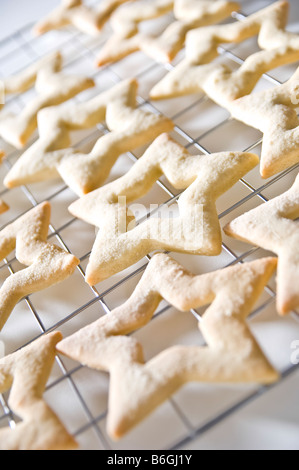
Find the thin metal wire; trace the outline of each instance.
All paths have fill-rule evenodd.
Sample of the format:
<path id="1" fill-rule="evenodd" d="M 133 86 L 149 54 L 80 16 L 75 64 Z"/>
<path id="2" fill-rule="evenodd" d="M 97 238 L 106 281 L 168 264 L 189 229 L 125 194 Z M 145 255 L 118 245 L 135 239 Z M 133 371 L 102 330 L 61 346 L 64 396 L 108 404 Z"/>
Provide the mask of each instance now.
<path id="1" fill-rule="evenodd" d="M 282 373 L 281 381 L 270 387 L 259 387 L 253 392 L 198 428 L 194 428 L 181 408 L 174 399 L 169 400 L 173 410 L 186 429 L 186 436 L 169 448 L 178 449 L 187 445 L 194 439 L 216 426 L 228 417 L 239 411 L 254 400 L 283 381 L 299 368 L 292 365 Z M 103 313 L 108 315 L 111 311 L 105 299 L 119 288 L 144 272 L 152 256 L 148 255 L 143 265 L 133 270 L 111 286 L 100 293 L 96 287 L 89 287 L 94 297 L 77 308 L 58 322 L 46 328 L 41 319 L 29 296 L 25 300 L 28 307 L 37 322 L 42 335 L 58 329 L 76 317 L 95 304 L 99 304 Z M 80 392 L 73 377 L 83 366 L 79 365 L 68 371 L 61 357 L 57 356 L 56 361 L 62 374 L 60 378 L 48 385 L 47 389 L 53 389 L 64 380 L 68 381 L 80 402 L 88 422 L 73 433 L 77 438 L 92 427 L 97 434 L 101 448 L 109 449 L 110 445 L 99 426 L 106 419 L 107 411 L 97 416 L 93 415 L 88 404 Z M 0 60 L 2 64 L 21 48 L 32 63 L 41 58 L 42 54 L 36 53 L 39 39 L 30 37 L 29 32 L 33 25 L 28 25 L 9 37 L 0 41 Z M 99 47 L 105 42 L 105 37 L 99 40 L 98 44 L 89 45 L 83 40 L 81 34 L 70 29 L 68 33 L 70 37 L 59 46 L 63 49 L 76 43 L 77 54 L 75 57 L 66 57 L 66 66 L 74 65 L 87 58 L 95 60 Z M 223 218 L 252 199 L 256 197 L 263 203 L 268 202 L 263 193 L 299 166 L 295 167 L 287 170 L 261 186 L 256 188 L 244 178 L 240 180 L 250 194 L 235 202 L 219 215 L 219 219 Z M 193 146 L 201 153 L 208 155 L 211 153 L 199 142 L 227 123 L 231 118 L 227 118 L 216 125 L 212 125 L 205 133 L 194 138 L 181 126 L 176 123 L 175 132 L 186 140 L 186 150 Z M 55 238 L 66 251 L 71 252 L 62 234 L 66 228 L 71 228 L 77 219 L 73 218 L 56 229 L 51 223 L 50 227 L 49 240 Z M 253 247 L 241 255 L 237 254 L 223 242 L 222 247 L 231 259 L 227 266 L 243 262 L 250 257 L 258 252 L 259 247 Z M 89 136 L 76 143 L 75 147 L 79 148 L 96 140 L 100 131 L 104 133 L 110 132 L 104 124 L 99 124 L 97 130 L 91 130 Z M 0 422 L 6 419 L 12 428 L 16 422 L 13 413 L 4 397 L 0 395 L 0 403 L 5 414 L 0 417 Z M 190 104 L 171 117 L 175 121 L 189 111 L 209 100 L 206 96 L 199 96 Z M 177 201 L 181 193 L 176 194 L 162 181 L 158 179 L 157 184 L 169 197 L 161 206 Z M 267 285 L 266 291 L 269 298 L 253 312 L 252 316 L 258 315 L 275 300 L 275 292 Z M 245 61 L 228 48 L 219 47 L 220 55 L 234 61 L 239 66 Z M 116 72 L 113 66 L 108 66 L 92 74 L 96 78 L 100 78 L 103 71 L 108 71 L 115 84 L 122 79 Z M 140 80 L 163 65 L 155 63 L 151 63 L 135 76 Z M 24 196 L 34 208 L 38 203 L 28 187 L 22 186 Z M 6 268 L 13 275 L 13 264 L 17 259 L 13 257 L 3 261 L 0 270 Z M 7 170 L 11 168 L 13 159 L 19 155 L 19 151 L 12 150 L 5 160 Z M 139 106 L 149 106 L 153 112 L 160 113 L 152 102 L 139 97 Z M 69 188 L 65 185 L 48 196 L 47 200 L 53 200 Z M 80 259 L 80 264 L 77 269 L 84 281 L 85 275 L 81 263 L 90 257 L 88 251 Z M 14 102 L 21 109 L 25 106 L 21 96 L 11 97 L 9 102 Z M 269 74 L 265 74 L 264 78 L 271 84 L 276 85 L 281 83 Z M 157 312 L 152 321 L 169 310 L 172 306 L 166 305 Z M 263 142 L 259 139 L 243 151 L 251 151 L 255 149 Z M 1 52 L 10 42 L 17 46 L 8 53 L 1 54 Z M 200 323 L 202 315 L 193 309 L 191 313 Z M 134 163 L 138 158 L 133 152 L 128 152 L 128 156 Z M 246 17 L 241 13 L 232 15 L 238 20 Z M 170 64 L 165 64 L 165 71 L 169 71 L 174 67 Z M 9 190 L 4 188 L 0 196 L 8 195 Z M 147 217 L 153 216 L 155 212 L 148 212 Z M 53 48 L 48 51 L 56 49 L 57 44 L 53 44 Z M 294 317 L 298 319 L 297 313 L 293 312 Z"/>

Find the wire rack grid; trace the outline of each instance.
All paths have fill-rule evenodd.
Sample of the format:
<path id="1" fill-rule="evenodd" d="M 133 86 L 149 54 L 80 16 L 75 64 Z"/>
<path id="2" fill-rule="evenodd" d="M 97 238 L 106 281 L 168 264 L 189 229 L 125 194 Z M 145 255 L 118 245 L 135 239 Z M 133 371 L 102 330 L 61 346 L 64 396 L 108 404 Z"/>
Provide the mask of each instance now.
<path id="1" fill-rule="evenodd" d="M 254 442 L 247 427 L 243 429 L 251 404 L 263 400 L 272 401 L 275 410 L 275 392 L 284 386 L 290 391 L 289 381 L 298 379 L 298 366 L 290 363 L 290 344 L 299 337 L 298 313 L 294 312 L 286 319 L 279 318 L 275 309 L 276 285 L 273 279 L 267 287 L 250 319 L 250 326 L 269 358 L 281 373 L 281 381 L 273 387 L 247 386 L 230 387 L 190 384 L 184 387 L 120 442 L 114 443 L 106 433 L 106 422 L 109 385 L 109 376 L 86 368 L 62 356 L 58 356 L 45 393 L 45 398 L 80 444 L 81 449 L 193 449 L 220 447 L 218 438 L 225 448 L 225 435 L 232 425 L 238 429 L 233 446 L 249 446 Z M 148 98 L 148 91 L 185 55 L 183 50 L 172 65 L 158 64 L 141 53 L 136 53 L 120 62 L 98 70 L 94 66 L 97 53 L 109 34 L 109 27 L 99 39 L 93 39 L 71 29 L 51 33 L 37 39 L 31 36 L 32 25 L 28 25 L 0 43 L 0 71 L 2 76 L 8 76 L 33 63 L 47 53 L 58 48 L 64 56 L 66 70 L 89 74 L 97 83 L 96 89 L 82 93 L 74 100 L 84 100 L 124 79 L 132 76 L 132 69 L 139 82 L 139 105 L 156 113 L 163 113 L 175 122 L 173 137 L 194 154 L 208 154 L 219 151 L 238 150 L 260 153 L 262 138 L 259 132 L 233 120 L 227 113 L 205 96 L 193 96 L 152 103 Z M 0 195 L 10 206 L 10 211 L 0 217 L 2 228 L 45 199 L 51 202 L 52 214 L 48 237 L 81 259 L 76 274 L 64 283 L 28 297 L 18 304 L 1 334 L 8 354 L 50 331 L 59 330 L 66 336 L 106 314 L 129 297 L 149 262 L 151 254 L 132 267 L 94 287 L 89 287 L 84 280 L 85 270 L 95 235 L 95 229 L 71 216 L 67 208 L 77 197 L 60 179 L 44 183 L 25 186 L 11 190 L 0 185 Z M 147 360 L 171 344 L 205 344 L 197 325 L 201 318 L 201 310 L 182 314 L 163 301 L 150 324 L 133 334 L 143 344 Z M 257 168 L 248 174 L 216 203 L 221 225 L 253 207 L 266 202 L 289 188 L 298 172 L 298 165 L 268 180 L 261 180 Z M 222 255 L 211 258 L 170 253 L 173 257 L 196 274 L 208 272 L 268 255 L 264 250 L 234 241 L 223 235 Z M 236 68 L 252 53 L 257 50 L 256 38 L 238 45 L 219 48 L 220 59 Z M 162 177 L 142 202 L 149 208 L 151 204 L 168 205 L 176 202 L 180 194 Z M 73 133 L 73 145 L 84 151 L 89 149 L 101 135 L 110 131 L 100 123 L 95 130 Z M 258 85 L 258 89 L 270 87 L 287 80 L 295 69 L 295 65 L 281 68 L 263 76 Z M 144 152 L 143 148 L 121 156 L 111 172 L 110 181 L 125 173 Z M 8 397 L 5 393 L 0 399 L 0 426 L 14 427 L 18 419 L 8 405 Z M 0 265 L 1 282 L 9 275 L 23 268 L 13 254 Z M 19 112 L 35 93 L 31 90 L 25 94 L 8 98 L 6 108 Z M 7 157 L 0 169 L 1 180 L 21 154 L 3 142 Z M 267 1 L 242 1 L 242 12 L 234 15 L 237 20 L 273 2 Z M 150 28 L 163 28 L 172 19 L 169 14 L 166 18 L 151 21 Z M 265 441 L 264 434 L 260 446 L 272 446 L 276 439 Z M 240 444 L 240 429 L 247 436 Z M 146 217 L 153 215 L 149 209 Z M 290 26 L 296 31 L 296 23 Z M 293 446 L 298 448 L 298 443 L 294 441 Z"/>

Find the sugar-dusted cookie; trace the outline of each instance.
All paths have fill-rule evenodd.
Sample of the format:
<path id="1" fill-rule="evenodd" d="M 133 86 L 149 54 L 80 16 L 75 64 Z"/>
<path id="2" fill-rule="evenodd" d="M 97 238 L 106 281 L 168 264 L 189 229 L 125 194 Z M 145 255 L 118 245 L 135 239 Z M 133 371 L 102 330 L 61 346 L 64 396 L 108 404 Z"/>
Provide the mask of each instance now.
<path id="1" fill-rule="evenodd" d="M 9 207 L 4 200 L 0 198 L 0 214 L 2 214 L 8 211 L 9 209 Z M 0 163 L 2 162 L 5 156 L 5 153 L 0 150 Z"/>
<path id="2" fill-rule="evenodd" d="M 84 5 L 82 0 L 62 0 L 61 5 L 56 8 L 48 15 L 37 23 L 34 27 L 33 32 L 37 35 L 41 35 L 53 30 L 65 28 L 70 25 L 83 33 L 93 36 L 97 36 L 110 18 L 111 14 L 120 6 L 129 0 L 102 0 L 99 5 L 93 8 Z"/>
<path id="3" fill-rule="evenodd" d="M 238 265 L 200 276 L 194 276 L 166 255 L 158 254 L 153 257 L 136 289 L 127 302 L 99 320 L 60 342 L 57 346 L 58 351 L 91 368 L 110 372 L 110 383 L 108 421 L 107 425 L 109 435 L 115 439 L 120 438 L 187 382 L 195 381 L 211 383 L 254 383 L 269 384 L 278 380 L 279 376 L 267 359 L 250 331 L 246 321 L 262 291 L 276 269 L 276 259 L 270 258 L 260 259 L 251 263 Z M 198 326 L 207 343 L 207 347 L 177 346 L 166 349 L 148 362 L 144 363 L 142 346 L 132 336 L 124 336 L 140 328 L 149 322 L 162 299 L 183 312 L 210 304 Z"/>
<path id="4" fill-rule="evenodd" d="M 0 359 L 0 393 L 3 393 L 11 388 L 9 403 L 12 410 L 22 421 L 12 429 L 6 428 L 0 428 L 0 450 L 74 450 L 79 446 L 65 428 L 55 413 L 51 409 L 43 398 L 44 391 L 53 366 L 56 353 L 56 344 L 63 338 L 59 332 L 43 336 L 24 348 L 10 355 Z"/>
<path id="5" fill-rule="evenodd" d="M 141 46 L 142 51 L 152 58 L 161 62 L 172 62 L 180 51 L 183 49 L 188 32 L 197 28 L 220 22 L 229 17 L 234 11 L 238 11 L 240 7 L 239 3 L 231 1 L 205 0 L 200 1 L 196 0 L 175 0 L 174 7 L 174 14 L 176 21 L 170 24 L 160 36 L 156 38 L 145 36 Z"/>
<path id="6" fill-rule="evenodd" d="M 16 248 L 16 258 L 23 264 L 28 267 L 9 276 L 0 289 L 0 329 L 2 329 L 15 306 L 23 297 L 51 286 L 64 280 L 72 275 L 79 262 L 76 257 L 66 252 L 59 247 L 47 241 L 51 210 L 50 204 L 46 202 L 37 206 L 3 229 L 0 233 L 0 259 L 2 260 L 6 257 Z"/>
<path id="7" fill-rule="evenodd" d="M 188 33 L 186 43 L 186 58 L 182 61 L 149 91 L 151 100 L 166 99 L 195 93 L 204 92 L 214 101 L 221 106 L 227 107 L 231 101 L 247 95 L 252 91 L 263 74 L 277 67 L 299 60 L 299 35 L 291 33 L 285 30 L 288 21 L 289 5 L 287 1 L 279 1 L 242 20 L 230 24 L 213 26 L 197 29 Z M 231 69 L 228 65 L 218 62 L 212 62 L 218 55 L 218 47 L 225 43 L 239 43 L 258 34 L 258 41 L 261 51 L 249 56 L 237 70 Z"/>
<path id="8" fill-rule="evenodd" d="M 98 65 L 101 66 L 117 61 L 134 52 L 141 50 L 154 59 L 163 62 L 171 62 L 184 45 L 187 32 L 197 27 L 210 24 L 214 24 L 230 16 L 232 12 L 239 9 L 239 4 L 236 2 L 221 0 L 176 0 L 172 1 L 166 0 L 153 0 L 150 2 L 140 0 L 132 5 L 125 5 L 116 12 L 112 17 L 111 23 L 114 33 L 101 50 L 98 59 Z M 176 21 L 172 22 L 159 37 L 154 37 L 139 31 L 139 24 L 143 21 L 159 17 L 167 13 L 172 10 Z"/>
<path id="9" fill-rule="evenodd" d="M 297 113 L 299 90 L 299 67 L 290 80 L 283 84 L 276 87 L 246 96 L 230 103 L 227 108 L 230 112 L 232 117 L 248 125 L 261 131 L 263 135 L 263 139 L 261 155 L 260 173 L 263 178 L 269 178 L 291 167 L 299 162 L 299 121 Z"/>
<path id="10" fill-rule="evenodd" d="M 37 115 L 40 110 L 47 107 L 60 104 L 70 99 L 85 90 L 94 86 L 94 81 L 90 78 L 82 76 L 66 74 L 63 70 L 63 58 L 58 51 L 47 56 L 15 76 L 9 78 L 4 81 L 6 93 L 21 93 L 31 88 L 34 84 L 38 95 L 30 101 L 18 114 L 3 112 L 0 115 L 0 135 L 4 140 L 17 148 L 23 148 L 36 129 L 37 125 Z"/>
<path id="11" fill-rule="evenodd" d="M 101 49 L 97 61 L 97 66 L 103 66 L 118 61 L 127 56 L 141 49 L 144 35 L 139 32 L 139 27 L 140 23 L 160 17 L 172 11 L 174 4 L 174 0 L 152 0 L 149 2 L 145 0 L 139 0 L 132 5 L 128 4 L 123 6 L 115 12 L 111 19 L 111 24 L 113 31 L 112 35 Z"/>
<path id="12" fill-rule="evenodd" d="M 138 108 L 137 98 L 138 82 L 133 79 L 124 81 L 98 95 L 87 102 L 79 103 L 68 103 L 58 107 L 48 108 L 39 113 L 38 124 L 40 137 L 19 159 L 5 178 L 5 185 L 10 188 L 24 184 L 50 179 L 60 175 L 73 191 L 80 196 L 101 186 L 108 176 L 114 164 L 120 155 L 150 142 L 163 132 L 170 132 L 175 125 L 166 117 Z M 105 120 L 111 132 L 99 138 L 94 147 L 89 154 L 82 153 L 70 147 L 70 132 L 74 130 L 92 128 Z"/>
<path id="13" fill-rule="evenodd" d="M 215 203 L 218 198 L 230 188 L 243 176 L 257 165 L 259 161 L 257 155 L 246 153 L 228 152 L 211 155 L 190 155 L 186 149 L 170 138 L 166 133 L 157 138 L 144 154 L 124 176 L 74 202 L 69 209 L 73 215 L 100 228 L 94 244 L 86 272 L 86 281 L 92 286 L 132 265 L 154 250 L 164 250 L 214 256 L 221 252 L 222 237 Z M 185 190 L 179 198 L 178 203 L 179 214 L 154 216 L 135 226 L 132 214 L 126 209 L 128 204 L 145 195 L 163 174 L 176 189 Z"/>
<path id="14" fill-rule="evenodd" d="M 299 274 L 299 222 L 296 220 L 299 216 L 299 175 L 291 189 L 281 195 L 242 215 L 231 222 L 224 229 L 226 234 L 237 239 L 248 242 L 278 254 L 277 295 L 277 309 L 280 314 L 284 315 L 299 307 L 299 289 L 297 281 Z"/>
<path id="15" fill-rule="evenodd" d="M 119 8 L 111 17 L 111 25 L 114 32 L 120 35 L 124 38 L 129 38 L 139 33 L 139 27 L 140 23 L 157 18 L 171 12 L 174 7 L 175 0 L 153 0 L 149 2 L 145 0 L 139 0 L 132 4 L 126 4 Z"/>

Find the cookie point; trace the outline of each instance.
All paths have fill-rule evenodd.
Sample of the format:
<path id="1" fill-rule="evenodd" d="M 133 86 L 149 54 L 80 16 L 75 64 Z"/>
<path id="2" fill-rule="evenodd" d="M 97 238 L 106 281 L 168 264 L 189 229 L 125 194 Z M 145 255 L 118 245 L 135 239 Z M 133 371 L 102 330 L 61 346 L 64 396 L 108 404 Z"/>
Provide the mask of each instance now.
<path id="1" fill-rule="evenodd" d="M 262 167 L 262 163 L 260 169 L 260 174 L 263 179 L 267 179 L 271 177 L 272 176 L 273 176 L 267 167 L 263 166 Z"/>
<path id="2" fill-rule="evenodd" d="M 52 333 L 48 333 L 52 335 L 53 339 L 55 339 L 57 342 L 58 343 L 62 341 L 63 340 L 63 336 L 61 332 L 60 331 L 56 331 Z"/>
<path id="3" fill-rule="evenodd" d="M 85 281 L 89 286 L 93 287 L 96 284 L 95 279 L 91 273 L 90 275 L 87 271 L 85 277 Z"/>
<path id="4" fill-rule="evenodd" d="M 292 311 L 294 307 L 290 305 L 290 302 L 282 302 L 278 300 L 277 303 L 277 308 L 278 314 L 283 317 L 284 317 L 290 314 Z"/>
<path id="5" fill-rule="evenodd" d="M 51 205 L 49 201 L 44 201 L 38 206 L 36 207 L 39 207 L 45 210 L 51 210 Z"/>

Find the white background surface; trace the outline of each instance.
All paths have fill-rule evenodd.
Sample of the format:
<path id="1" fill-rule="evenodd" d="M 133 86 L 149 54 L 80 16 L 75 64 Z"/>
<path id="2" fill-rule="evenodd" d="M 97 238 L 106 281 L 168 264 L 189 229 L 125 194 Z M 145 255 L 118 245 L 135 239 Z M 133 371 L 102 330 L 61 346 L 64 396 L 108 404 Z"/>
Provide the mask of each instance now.
<path id="1" fill-rule="evenodd" d="M 0 0 L 0 16 L 1 20 L 0 39 L 4 38 L 25 25 L 34 21 L 35 21 L 47 13 L 51 9 L 60 4 L 59 0 Z"/>
<path id="2" fill-rule="evenodd" d="M 199 439 L 187 448 L 211 449 L 299 449 L 299 371 L 270 392 L 246 407 L 240 412 L 225 421 Z M 1 23 L 0 38 L 7 36 L 28 23 L 36 20 L 60 2 L 56 0 L 0 0 L 0 11 Z M 293 0 L 290 20 L 293 31 L 299 31 L 298 25 L 299 9 L 298 0 Z M 288 334 L 289 342 L 284 343 L 284 349 L 282 354 L 286 357 L 291 351 L 287 351 L 287 345 L 298 338 L 298 328 L 293 334 L 290 328 Z M 264 6 L 270 3 L 262 0 L 255 2 L 243 1 L 246 12 L 250 12 L 250 7 Z M 190 386 L 183 399 L 190 396 L 190 410 L 196 406 L 194 390 Z M 271 342 L 271 330 L 266 332 L 269 338 L 269 344 L 278 357 L 281 344 Z M 223 389 L 223 396 L 229 401 L 228 392 Z M 180 404 L 180 394 L 176 398 Z M 214 402 L 211 398 L 211 407 Z M 131 445 L 129 440 L 127 445 Z"/>

